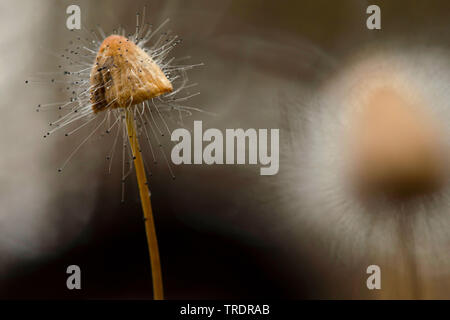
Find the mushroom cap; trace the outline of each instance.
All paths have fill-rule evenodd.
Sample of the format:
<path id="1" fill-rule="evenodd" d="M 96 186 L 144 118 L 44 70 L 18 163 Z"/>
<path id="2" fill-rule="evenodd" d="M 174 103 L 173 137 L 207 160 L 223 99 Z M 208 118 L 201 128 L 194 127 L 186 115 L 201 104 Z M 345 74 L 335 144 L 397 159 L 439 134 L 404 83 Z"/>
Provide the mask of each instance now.
<path id="1" fill-rule="evenodd" d="M 104 39 L 100 47 L 96 57 L 95 63 L 91 70 L 90 79 L 91 86 L 90 93 L 90 99 L 95 112 L 102 111 L 108 108 L 125 108 L 158 96 L 173 90 L 172 84 L 161 69 L 148 54 L 133 42 L 122 36 L 116 35 L 112 35 Z"/>
<path id="2" fill-rule="evenodd" d="M 374 90 L 369 95 L 364 106 L 360 110 L 354 120 L 355 124 L 352 133 L 352 141 L 353 169 L 359 189 L 370 194 L 377 194 L 381 193 L 398 198 L 402 198 L 426 194 L 437 190 L 441 186 L 446 175 L 445 167 L 446 163 L 438 124 L 426 111 L 426 107 L 409 100 L 408 96 L 390 87 L 382 87 Z"/>

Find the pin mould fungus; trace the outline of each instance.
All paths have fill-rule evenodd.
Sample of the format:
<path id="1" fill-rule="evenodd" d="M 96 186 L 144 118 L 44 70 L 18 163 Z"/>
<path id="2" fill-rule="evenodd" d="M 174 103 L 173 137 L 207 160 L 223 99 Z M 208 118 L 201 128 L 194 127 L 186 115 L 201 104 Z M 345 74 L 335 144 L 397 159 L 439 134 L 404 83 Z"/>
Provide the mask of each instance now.
<path id="1" fill-rule="evenodd" d="M 127 34 L 122 26 L 107 36 L 99 26 L 94 30 L 89 31 L 84 29 L 77 31 L 78 35 L 58 58 L 63 59 L 51 79 L 26 80 L 25 83 L 40 82 L 55 84 L 62 84 L 70 95 L 70 99 L 62 103 L 38 104 L 36 111 L 55 109 L 60 113 L 58 119 L 50 123 L 50 129 L 44 134 L 45 138 L 57 131 L 66 130 L 65 135 L 69 136 L 90 129 L 88 133 L 70 154 L 57 171 L 61 172 L 81 147 L 96 133 L 114 135 L 111 150 L 106 158 L 109 162 L 109 172 L 118 142 L 122 139 L 122 202 L 124 199 L 124 186 L 126 177 L 134 170 L 136 174 L 144 218 L 151 265 L 154 299 L 164 299 L 160 258 L 150 196 L 148 174 L 150 162 L 156 163 L 156 149 L 160 149 L 172 177 L 175 178 L 162 144 L 161 138 L 165 132 L 170 134 L 170 129 L 165 119 L 169 114 L 178 123 L 182 123 L 183 118 L 200 109 L 185 105 L 185 101 L 198 93 L 188 91 L 197 84 L 189 84 L 187 71 L 202 64 L 188 65 L 180 63 L 186 58 L 176 59 L 168 55 L 182 40 L 168 31 L 162 32 L 168 23 L 168 19 L 156 28 L 151 24 L 145 22 L 145 7 L 142 15 L 136 13 L 136 30 L 134 34 Z M 147 162 L 142 146 L 145 145 L 153 160 Z"/>

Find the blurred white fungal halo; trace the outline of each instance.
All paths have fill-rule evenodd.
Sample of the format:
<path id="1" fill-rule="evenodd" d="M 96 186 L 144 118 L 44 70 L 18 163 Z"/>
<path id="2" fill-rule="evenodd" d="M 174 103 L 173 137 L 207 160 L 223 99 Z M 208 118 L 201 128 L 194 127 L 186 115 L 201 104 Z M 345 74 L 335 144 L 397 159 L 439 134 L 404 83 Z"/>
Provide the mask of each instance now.
<path id="1" fill-rule="evenodd" d="M 449 274 L 450 260 L 450 184 L 446 174 L 443 188 L 431 194 L 400 202 L 381 198 L 371 201 L 364 200 L 355 193 L 348 175 L 349 165 L 347 138 L 351 125 L 351 114 L 359 111 L 370 93 L 377 88 L 391 87 L 404 93 L 413 101 L 421 100 L 426 113 L 440 124 L 440 138 L 445 152 L 450 145 L 450 132 L 447 124 L 450 119 L 450 92 L 447 87 L 450 82 L 450 64 L 447 58 L 448 53 L 440 49 L 420 48 L 402 49 L 392 45 L 366 51 L 351 58 L 305 105 L 305 109 L 296 109 L 292 126 L 296 131 L 297 146 L 286 155 L 288 169 L 283 180 L 289 180 L 289 196 L 285 202 L 289 212 L 297 214 L 289 216 L 289 221 L 300 221 L 302 229 L 299 233 L 302 241 L 308 242 L 315 237 L 325 246 L 328 253 L 336 258 L 339 264 L 349 266 L 362 263 L 385 263 L 393 265 L 400 260 L 410 259 L 417 268 L 417 277 L 432 277 Z"/>
<path id="2" fill-rule="evenodd" d="M 3 114 L 1 126 L 3 131 L 1 144 L 7 152 L 0 159 L 0 176 L 1 184 L 0 201 L 2 205 L 0 212 L 0 282 L 3 289 L 7 290 L 2 281 L 12 279 L 15 273 L 23 272 L 25 264 L 32 263 L 57 252 L 75 240 L 90 220 L 97 185 L 95 181 L 86 185 L 83 178 L 97 168 L 97 163 L 73 166 L 78 174 L 73 176 L 69 183 L 59 178 L 50 160 L 61 151 L 61 145 L 56 140 L 43 144 L 40 133 L 45 124 L 44 117 L 34 116 L 32 106 L 36 106 L 36 100 L 47 99 L 49 93 L 40 86 L 31 86 L 23 82 L 32 74 L 35 74 L 50 64 L 45 54 L 39 55 L 39 47 L 49 35 L 46 23 L 17 23 L 17 17 L 22 17 L 21 21 L 48 22 L 48 14 L 51 10 L 51 3 L 45 2 L 24 1 L 19 3 L 1 2 L 0 10 L 4 15 L 1 21 L 2 28 L 9 31 L 2 36 L 1 45 L 12 50 L 3 50 L 0 62 L 3 71 L 0 76 L 3 100 L 2 109 Z M 83 188 L 76 188 L 75 185 L 83 185 Z M 54 187 L 50 193 L 48 185 Z"/>

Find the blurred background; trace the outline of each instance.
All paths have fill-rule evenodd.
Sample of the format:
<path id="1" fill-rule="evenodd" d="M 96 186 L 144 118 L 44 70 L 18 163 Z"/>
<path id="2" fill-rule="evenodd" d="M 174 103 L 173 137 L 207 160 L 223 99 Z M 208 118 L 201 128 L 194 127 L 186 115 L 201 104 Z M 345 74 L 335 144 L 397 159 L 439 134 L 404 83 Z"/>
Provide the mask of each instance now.
<path id="1" fill-rule="evenodd" d="M 190 63 L 206 64 L 189 73 L 191 81 L 199 83 L 200 95 L 189 100 L 189 105 L 213 112 L 215 116 L 197 113 L 185 121 L 188 127 L 196 120 L 202 120 L 205 128 L 281 128 L 280 143 L 291 147 L 296 139 L 287 126 L 292 108 L 302 108 L 302 102 L 339 69 L 343 61 L 367 44 L 392 41 L 412 45 L 416 43 L 446 47 L 450 5 L 449 1 L 367 1 L 355 0 L 333 1 L 317 0 L 285 1 L 238 0 L 142 1 L 109 1 L 5 0 L 0 2 L 0 90 L 2 115 L 0 125 L 0 299 L 148 299 L 152 297 L 150 268 L 144 227 L 136 182 L 133 175 L 126 183 L 125 203 L 121 205 L 121 163 L 117 160 L 110 175 L 104 158 L 112 140 L 94 138 L 77 153 L 64 172 L 58 174 L 57 169 L 81 139 L 75 137 L 69 144 L 62 133 L 42 139 L 55 114 L 35 111 L 37 104 L 68 100 L 64 88 L 48 83 L 24 83 L 31 77 L 58 71 L 57 55 L 76 34 L 66 29 L 66 7 L 74 3 L 81 7 L 82 25 L 89 30 L 99 24 L 107 34 L 121 24 L 131 33 L 135 27 L 135 13 L 147 5 L 147 17 L 155 26 L 170 17 L 169 28 L 184 40 L 172 55 L 191 56 Z M 279 176 L 259 176 L 259 166 L 189 165 L 175 167 L 176 180 L 172 180 L 164 163 L 154 166 L 150 186 L 160 248 L 166 298 L 174 299 L 289 298 L 293 299 L 367 297 L 344 283 L 348 276 L 365 286 L 365 269 L 337 266 L 333 257 L 298 243 L 298 233 L 302 232 L 302 225 L 289 217 L 294 214 L 278 200 L 286 178 L 282 160 Z M 366 30 L 366 9 L 371 3 L 382 6 L 382 31 Z M 82 271 L 82 290 L 66 290 L 66 267 L 72 264 L 79 265 Z"/>

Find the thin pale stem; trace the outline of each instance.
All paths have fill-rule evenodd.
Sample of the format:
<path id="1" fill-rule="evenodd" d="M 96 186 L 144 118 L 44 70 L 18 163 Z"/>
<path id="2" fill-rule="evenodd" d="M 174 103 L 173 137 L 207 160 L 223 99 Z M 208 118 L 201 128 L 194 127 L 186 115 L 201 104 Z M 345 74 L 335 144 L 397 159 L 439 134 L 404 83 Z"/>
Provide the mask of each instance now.
<path id="1" fill-rule="evenodd" d="M 134 159 L 135 168 L 140 195 L 141 202 L 144 216 L 147 239 L 150 257 L 153 286 L 153 294 L 155 300 L 163 300 L 163 284 L 162 279 L 160 259 L 154 220 L 151 206 L 150 195 L 142 157 L 138 140 L 132 111 L 128 110 L 126 112 L 126 124 L 128 136 Z"/>

